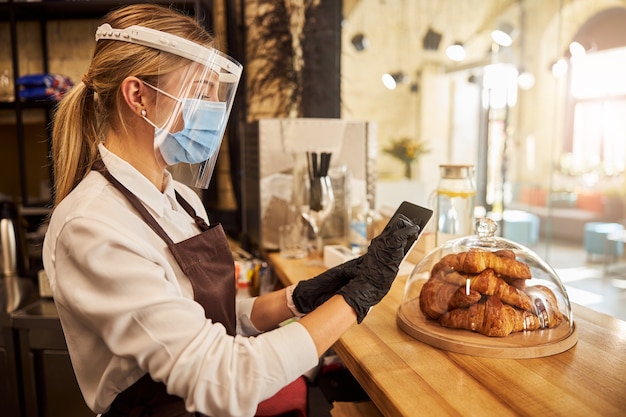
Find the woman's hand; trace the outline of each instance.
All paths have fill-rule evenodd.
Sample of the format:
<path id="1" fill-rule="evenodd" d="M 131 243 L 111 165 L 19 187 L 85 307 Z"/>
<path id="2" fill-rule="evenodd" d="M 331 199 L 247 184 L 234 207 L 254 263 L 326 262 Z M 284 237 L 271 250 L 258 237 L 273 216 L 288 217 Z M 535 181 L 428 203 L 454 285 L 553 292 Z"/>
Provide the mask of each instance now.
<path id="1" fill-rule="evenodd" d="M 419 227 L 404 216 L 400 216 L 392 221 L 379 236 L 373 239 L 366 254 L 330 269 L 312 279 L 301 281 L 293 290 L 293 302 L 295 307 L 300 314 L 308 314 L 336 294 L 340 293 L 346 297 L 346 292 L 341 290 L 354 279 L 360 277 L 360 281 L 369 280 L 377 287 L 386 288 L 385 295 L 397 273 L 399 265 L 404 256 L 403 249 L 409 237 L 419 232 Z M 348 288 L 347 294 L 355 301 L 357 297 L 354 289 L 349 290 L 355 286 Z M 372 304 L 373 299 L 367 302 L 370 307 L 382 298 L 383 293 L 378 300 Z M 355 305 L 350 305 L 356 310 Z M 356 284 L 361 287 L 364 284 Z"/>
<path id="2" fill-rule="evenodd" d="M 342 264 L 332 268 L 313 278 L 299 282 L 293 290 L 293 302 L 295 307 L 300 314 L 307 314 L 314 310 L 337 293 L 337 291 L 357 275 L 357 265 L 359 258 L 348 261 Z"/>
<path id="3" fill-rule="evenodd" d="M 362 256 L 356 266 L 356 276 L 338 291 L 355 311 L 357 315 L 357 322 L 361 323 L 369 311 L 371 307 L 378 303 L 388 292 L 398 272 L 399 266 L 404 256 L 404 248 L 409 237 L 417 234 L 421 228 L 403 215 L 398 215 L 380 235 L 372 240 L 366 255 Z"/>

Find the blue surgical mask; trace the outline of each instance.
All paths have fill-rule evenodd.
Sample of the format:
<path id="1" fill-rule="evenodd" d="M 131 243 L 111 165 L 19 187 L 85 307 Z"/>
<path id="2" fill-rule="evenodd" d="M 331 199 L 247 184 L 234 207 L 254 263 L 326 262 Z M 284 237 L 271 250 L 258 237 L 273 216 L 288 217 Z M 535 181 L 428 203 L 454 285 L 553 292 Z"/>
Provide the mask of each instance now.
<path id="1" fill-rule="evenodd" d="M 155 128 L 155 141 L 159 142 L 158 148 L 163 158 L 168 165 L 173 165 L 179 163 L 197 164 L 208 160 L 219 150 L 224 129 L 226 110 L 226 104 L 222 102 L 217 102 L 191 98 L 184 98 L 180 99 L 171 97 L 181 102 L 181 106 L 184 126 L 181 131 L 172 133 L 157 126 L 145 116 L 142 117 Z M 155 87 L 151 86 L 157 90 L 171 96 Z"/>

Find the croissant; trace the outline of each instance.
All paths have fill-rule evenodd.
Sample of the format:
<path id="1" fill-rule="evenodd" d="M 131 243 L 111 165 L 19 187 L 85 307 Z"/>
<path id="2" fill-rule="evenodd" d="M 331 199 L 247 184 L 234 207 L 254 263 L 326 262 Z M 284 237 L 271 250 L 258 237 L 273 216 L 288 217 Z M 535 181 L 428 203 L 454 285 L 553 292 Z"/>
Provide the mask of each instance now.
<path id="1" fill-rule="evenodd" d="M 478 292 L 484 295 L 495 295 L 501 298 L 502 301 L 506 303 L 524 310 L 532 311 L 532 303 L 530 299 L 526 294 L 515 287 L 510 285 L 501 278 L 497 276 L 492 269 L 486 269 L 478 274 L 465 274 L 454 271 L 447 274 L 439 275 L 445 281 L 457 285 L 466 287 L 469 279 L 469 288 Z"/>
<path id="2" fill-rule="evenodd" d="M 430 278 L 423 286 L 419 297 L 420 309 L 427 318 L 435 320 L 448 310 L 460 307 L 466 307 L 481 300 L 481 294 L 474 290 L 467 294 L 464 287 L 452 284 L 439 279 L 434 279 Z"/>
<path id="3" fill-rule="evenodd" d="M 493 252 L 495 255 L 500 257 L 510 259 L 514 259 L 516 258 L 515 254 L 512 250 L 502 249 L 503 250 L 498 250 Z"/>
<path id="4" fill-rule="evenodd" d="M 433 268 L 431 272 L 433 274 L 441 272 L 449 272 L 453 270 L 461 272 L 472 273 L 479 273 L 488 268 L 499 274 L 503 274 L 512 278 L 527 279 L 531 278 L 530 268 L 526 264 L 515 259 L 513 252 L 508 250 L 502 250 L 495 252 L 485 251 L 473 248 L 468 251 L 455 254 L 449 254 L 443 257 Z"/>
<path id="5" fill-rule="evenodd" d="M 457 308 L 449 311 L 440 316 L 439 322 L 443 327 L 471 330 L 489 336 L 495 336 L 499 337 L 506 336 L 513 332 L 517 332 L 525 330 L 536 330 L 542 326 L 537 316 L 528 311 L 523 311 L 502 303 L 499 297 L 495 296 L 488 296 L 484 302 L 473 304 L 466 308 Z"/>
<path id="6" fill-rule="evenodd" d="M 551 328 L 560 325 L 563 320 L 563 315 L 559 309 L 555 294 L 549 288 L 539 285 L 528 288 L 529 295 L 535 307 L 536 314 L 545 327 Z"/>

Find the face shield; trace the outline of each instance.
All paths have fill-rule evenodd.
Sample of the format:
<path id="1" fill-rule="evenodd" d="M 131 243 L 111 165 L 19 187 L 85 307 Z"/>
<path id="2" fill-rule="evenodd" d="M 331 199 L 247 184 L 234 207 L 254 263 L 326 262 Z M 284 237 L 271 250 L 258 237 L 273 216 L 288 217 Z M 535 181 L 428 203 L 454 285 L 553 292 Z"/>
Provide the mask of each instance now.
<path id="1" fill-rule="evenodd" d="M 145 85 L 154 91 L 154 107 L 142 117 L 155 128 L 154 150 L 156 158 L 168 166 L 177 180 L 198 188 L 208 188 L 216 162 L 243 66 L 231 58 L 212 48 L 208 48 L 174 35 L 138 26 L 132 26 L 123 30 L 113 29 L 106 23 L 98 28 L 96 39 L 112 39 L 135 43 L 161 50 L 169 54 L 162 54 L 157 77 L 151 77 L 152 82 L 144 81 Z M 187 58 L 183 60 L 177 57 Z"/>

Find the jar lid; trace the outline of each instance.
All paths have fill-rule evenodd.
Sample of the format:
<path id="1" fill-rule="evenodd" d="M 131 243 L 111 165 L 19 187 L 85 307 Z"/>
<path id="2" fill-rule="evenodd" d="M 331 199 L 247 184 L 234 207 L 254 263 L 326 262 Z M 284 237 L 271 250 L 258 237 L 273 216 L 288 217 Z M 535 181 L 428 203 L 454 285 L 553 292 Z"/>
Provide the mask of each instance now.
<path id="1" fill-rule="evenodd" d="M 473 165 L 452 165 L 444 164 L 440 166 L 440 174 L 442 178 L 447 179 L 462 179 L 467 178 L 471 176 L 471 172 L 473 168 Z"/>

